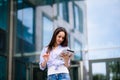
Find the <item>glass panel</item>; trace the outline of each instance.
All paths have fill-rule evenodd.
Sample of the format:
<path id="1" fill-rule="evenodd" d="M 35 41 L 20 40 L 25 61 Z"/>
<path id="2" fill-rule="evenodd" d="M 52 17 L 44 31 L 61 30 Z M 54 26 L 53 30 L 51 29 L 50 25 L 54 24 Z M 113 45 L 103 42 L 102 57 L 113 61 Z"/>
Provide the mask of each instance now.
<path id="1" fill-rule="evenodd" d="M 68 22 L 69 22 L 69 16 L 68 12 L 69 14 L 68 9 L 68 1 L 62 1 L 64 2 L 59 2 L 58 6 L 59 4 L 59 10 L 58 8 L 59 12 L 58 10 L 59 13 L 58 13 L 61 18 Z"/>
<path id="2" fill-rule="evenodd" d="M 71 49 L 71 40 L 70 42 L 71 38 L 69 33 L 68 36 L 68 45 Z"/>
<path id="3" fill-rule="evenodd" d="M 20 27 L 23 27 L 23 36 L 22 36 L 24 40 L 32 44 L 33 42 L 33 8 L 25 8 L 21 10 L 18 10 L 18 21 L 21 22 L 22 22 L 22 26 Z M 28 13 L 30 14 L 27 14 Z"/>
<path id="4" fill-rule="evenodd" d="M 0 29 L 5 30 L 7 29 L 7 25 L 8 13 L 8 1 L 6 0 L 6 1 L 4 0 L 0 0 Z"/>
<path id="5" fill-rule="evenodd" d="M 107 80 L 107 78 L 106 75 L 107 77 L 106 70 L 106 63 L 104 62 L 100 62 L 98 63 L 93 63 L 92 66 L 92 80 Z"/>
<path id="6" fill-rule="evenodd" d="M 75 39 L 74 46 L 75 53 L 74 56 L 74 60 L 82 60 L 82 51 L 81 53 L 82 45 L 79 43 L 81 42 L 79 42 L 76 40 Z"/>
<path id="7" fill-rule="evenodd" d="M 26 73 L 27 69 L 26 71 L 26 65 L 24 63 L 17 61 L 15 61 L 15 80 L 26 80 Z"/>
<path id="8" fill-rule="evenodd" d="M 49 43 L 52 37 L 53 31 L 53 24 L 52 20 L 49 19 L 51 18 L 46 17 L 48 16 L 43 15 L 43 46 L 47 46 Z M 50 36 L 47 36 L 48 35 Z"/>
<path id="9" fill-rule="evenodd" d="M 6 78 L 7 74 L 7 62 L 6 58 L 5 58 L 1 56 L 0 57 L 0 80 L 7 80 L 7 76 Z"/>
<path id="10" fill-rule="evenodd" d="M 47 69 L 44 71 L 40 70 L 38 66 L 37 68 L 33 68 L 33 80 L 47 80 Z M 40 77 L 40 75 L 41 75 L 41 76 Z"/>
<path id="11" fill-rule="evenodd" d="M 120 80 L 120 61 L 112 61 L 108 63 L 109 73 L 108 72 L 109 76 L 109 80 Z"/>
<path id="12" fill-rule="evenodd" d="M 33 7 L 28 4 L 24 3 L 23 5 L 22 1 L 18 1 L 18 6 L 17 17 L 18 21 L 17 22 L 17 37 L 16 35 L 17 39 L 17 48 L 16 49 L 17 53 L 18 53 L 22 52 L 20 53 L 27 52 L 33 52 L 35 48 L 34 43 L 34 31 L 33 26 L 34 28 L 34 24 L 33 21 L 34 23 L 33 19 L 34 21 L 34 16 Z M 21 9 L 22 8 L 24 9 Z"/>
<path id="13" fill-rule="evenodd" d="M 75 29 L 81 32 L 83 32 L 83 12 L 80 5 L 81 2 L 76 1 L 75 3 L 75 0 L 73 6 L 74 4 L 73 8 L 74 6 L 74 25 Z"/>
<path id="14" fill-rule="evenodd" d="M 70 77 L 71 77 L 71 80 L 78 80 L 78 75 L 75 75 L 78 74 L 78 67 L 73 67 L 70 69 Z M 75 73 L 76 73 L 76 74 Z"/>
<path id="15" fill-rule="evenodd" d="M 7 38 L 6 40 L 7 36 L 6 37 L 7 33 L 7 29 L 8 25 L 7 26 L 8 22 L 7 22 L 9 18 L 8 17 L 8 13 L 9 15 L 8 11 L 9 7 L 8 9 L 8 1 L 6 0 L 0 0 L 0 52 L 1 54 L 6 53 L 6 51 L 7 45 L 6 47 L 7 43 L 6 45 Z"/>

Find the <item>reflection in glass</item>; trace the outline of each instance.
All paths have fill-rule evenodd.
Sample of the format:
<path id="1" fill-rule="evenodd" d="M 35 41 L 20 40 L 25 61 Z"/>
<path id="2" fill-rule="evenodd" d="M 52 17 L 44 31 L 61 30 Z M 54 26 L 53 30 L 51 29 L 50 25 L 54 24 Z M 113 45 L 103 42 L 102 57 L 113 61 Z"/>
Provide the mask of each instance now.
<path id="1" fill-rule="evenodd" d="M 0 80 L 7 80 L 7 76 L 6 78 L 7 74 L 6 76 L 7 68 L 7 59 L 4 57 L 0 56 Z"/>
<path id="2" fill-rule="evenodd" d="M 75 53 L 74 56 L 74 60 L 82 60 L 82 51 L 81 53 L 82 45 L 76 40 L 75 39 L 74 46 Z"/>
<path id="3" fill-rule="evenodd" d="M 15 71 L 15 80 L 26 80 L 26 76 L 27 78 L 26 73 L 26 68 L 27 68 L 25 64 L 21 62 L 16 60 L 15 63 L 15 68 L 16 66 Z"/>
<path id="4" fill-rule="evenodd" d="M 22 31 L 24 36 L 20 35 L 19 36 L 25 40 L 31 43 L 33 43 L 33 9 L 31 8 L 24 8 L 26 9 L 18 10 L 18 20 L 20 23 L 21 21 L 23 25 L 21 27 L 23 26 L 23 31 Z M 28 15 L 28 13 L 29 13 L 29 14 Z M 22 33 L 21 32 L 21 34 L 22 34 Z"/>
<path id="5" fill-rule="evenodd" d="M 68 9 L 68 1 L 62 1 L 64 2 L 59 2 L 58 6 L 59 4 L 59 10 L 58 8 L 59 12 L 58 10 L 59 13 L 58 13 L 61 18 L 68 22 L 69 22 L 69 16 L 68 12 L 69 14 Z"/>
<path id="6" fill-rule="evenodd" d="M 7 23 L 8 15 L 7 17 L 8 13 L 8 1 L 6 0 L 7 1 L 1 0 L 0 1 L 0 29 L 6 30 L 7 28 Z"/>
<path id="7" fill-rule="evenodd" d="M 74 3 L 74 25 L 75 29 L 81 32 L 83 32 L 83 13 L 81 7 L 80 9 L 80 5 L 79 7 L 78 5 Z"/>
<path id="8" fill-rule="evenodd" d="M 99 63 L 93 63 L 92 66 L 92 76 L 93 80 L 107 80 L 106 75 L 106 66 L 105 62 L 101 62 Z"/>
<path id="9" fill-rule="evenodd" d="M 24 0 L 20 0 L 19 2 L 18 0 L 18 5 L 17 10 L 18 8 L 17 13 L 17 26 L 16 31 L 17 35 L 16 33 L 17 43 L 16 47 L 17 45 L 16 49 L 17 53 L 32 52 L 33 52 L 35 48 L 34 44 L 35 46 L 34 39 L 34 33 L 35 35 L 34 30 L 34 20 L 33 22 L 34 18 L 34 12 L 33 8 L 35 7 L 33 7 L 28 4 L 24 3 L 24 6 L 22 1 Z"/>
<path id="10" fill-rule="evenodd" d="M 109 73 L 109 80 L 120 80 L 120 61 L 112 61 L 108 63 Z"/>
<path id="11" fill-rule="evenodd" d="M 7 33 L 8 19 L 9 19 L 8 16 L 9 12 L 8 14 L 8 8 L 9 10 L 8 5 L 8 1 L 6 0 L 0 0 L 0 53 L 3 53 L 1 54 L 6 53 L 6 49 L 7 35 L 6 37 Z"/>
<path id="12" fill-rule="evenodd" d="M 53 31 L 53 23 L 51 19 L 44 15 L 43 16 L 43 46 L 47 46 L 49 43 L 52 37 Z"/>

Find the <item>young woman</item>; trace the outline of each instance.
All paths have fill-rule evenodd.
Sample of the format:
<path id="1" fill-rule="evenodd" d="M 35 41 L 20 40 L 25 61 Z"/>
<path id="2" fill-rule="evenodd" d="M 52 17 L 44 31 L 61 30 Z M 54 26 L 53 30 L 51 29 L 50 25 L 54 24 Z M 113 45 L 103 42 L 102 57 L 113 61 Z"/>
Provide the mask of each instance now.
<path id="1" fill-rule="evenodd" d="M 48 77 L 47 80 L 70 80 L 69 72 L 68 68 L 70 65 L 70 59 L 71 55 L 67 54 L 64 53 L 63 50 L 68 49 L 69 49 L 68 46 L 68 35 L 65 29 L 66 28 L 60 27 L 58 27 L 54 32 L 51 40 L 47 47 L 43 48 L 42 52 L 41 52 L 39 65 L 41 70 L 44 70 L 46 67 L 47 65 L 48 70 L 47 75 L 48 73 Z"/>

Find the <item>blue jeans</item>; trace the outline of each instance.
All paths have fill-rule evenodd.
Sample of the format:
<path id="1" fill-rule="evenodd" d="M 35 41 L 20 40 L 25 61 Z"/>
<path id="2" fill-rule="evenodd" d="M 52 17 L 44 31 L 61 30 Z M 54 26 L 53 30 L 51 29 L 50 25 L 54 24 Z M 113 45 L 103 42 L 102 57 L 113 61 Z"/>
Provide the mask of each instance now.
<path id="1" fill-rule="evenodd" d="M 67 73 L 58 73 L 60 74 L 55 74 L 49 75 L 47 80 L 71 80 L 69 74 Z"/>

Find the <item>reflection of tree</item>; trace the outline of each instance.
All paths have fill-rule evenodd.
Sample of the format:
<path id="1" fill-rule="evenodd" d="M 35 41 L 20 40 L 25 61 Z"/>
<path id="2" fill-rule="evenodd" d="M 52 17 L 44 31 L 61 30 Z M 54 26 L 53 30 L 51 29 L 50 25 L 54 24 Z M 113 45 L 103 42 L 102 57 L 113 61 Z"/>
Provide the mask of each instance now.
<path id="1" fill-rule="evenodd" d="M 120 80 L 120 62 L 118 61 L 114 62 L 116 61 L 113 61 L 109 63 L 109 69 L 110 73 L 109 74 L 111 79 L 114 80 Z"/>
<path id="2" fill-rule="evenodd" d="M 93 76 L 93 80 L 106 80 L 106 76 L 102 74 L 94 74 Z"/>

